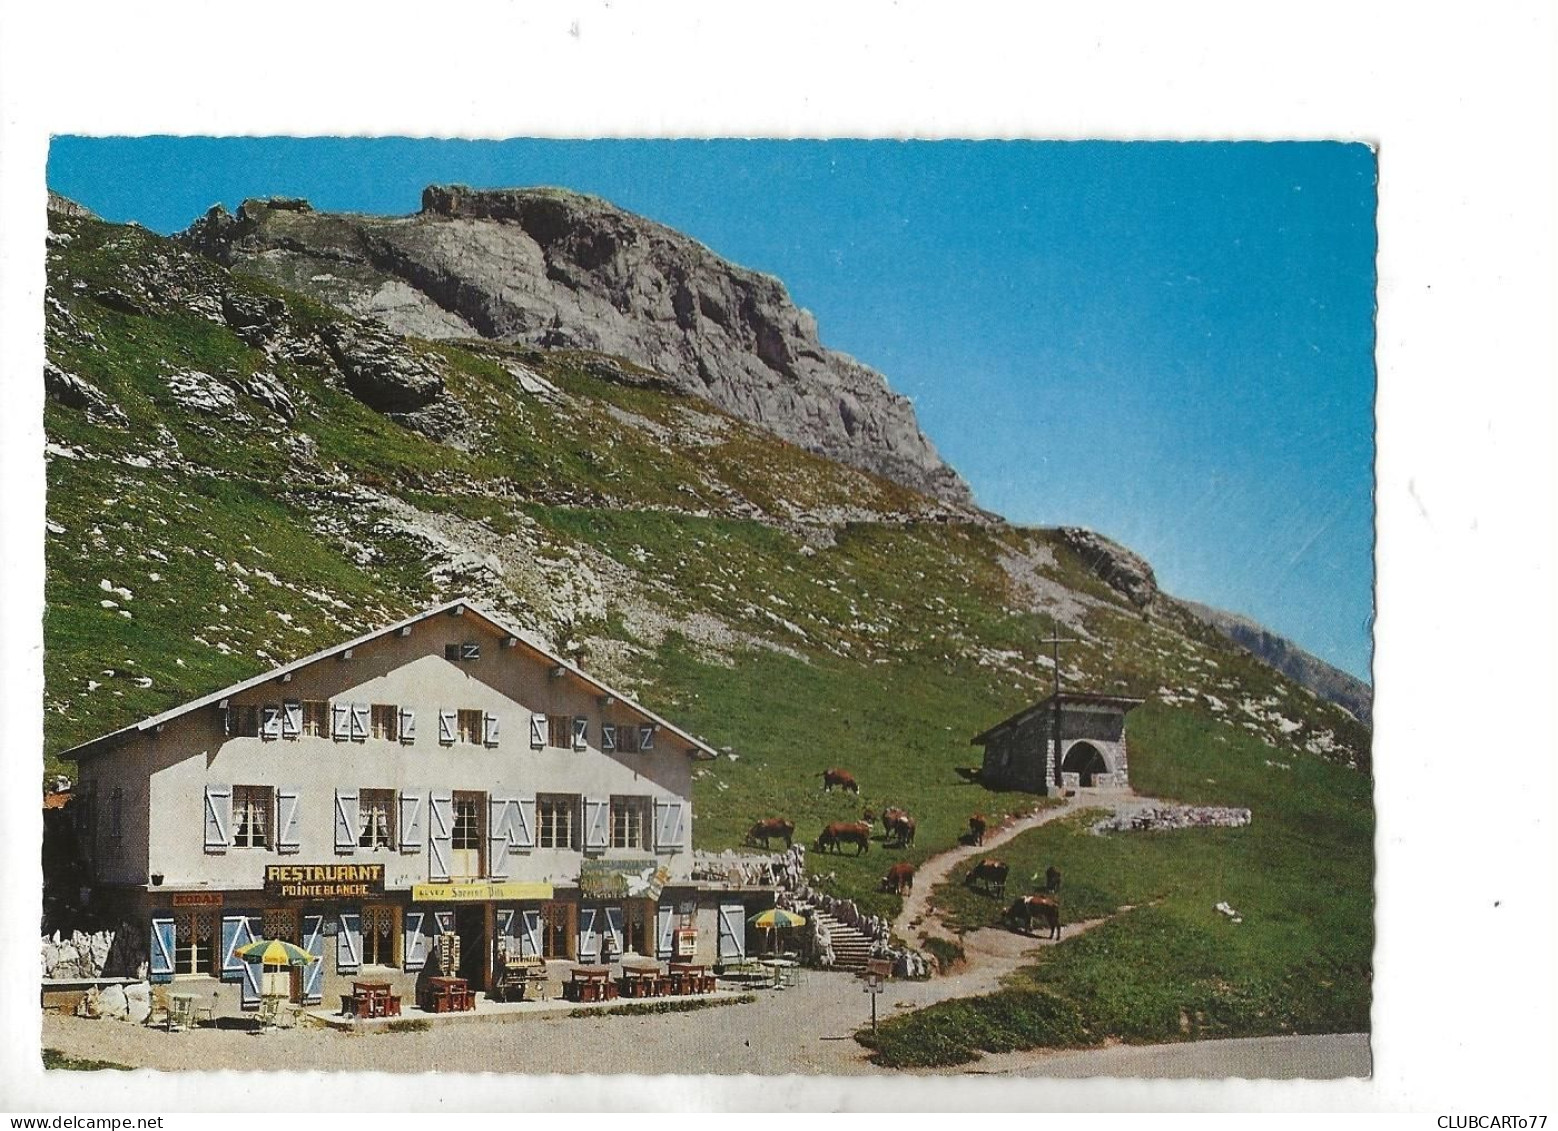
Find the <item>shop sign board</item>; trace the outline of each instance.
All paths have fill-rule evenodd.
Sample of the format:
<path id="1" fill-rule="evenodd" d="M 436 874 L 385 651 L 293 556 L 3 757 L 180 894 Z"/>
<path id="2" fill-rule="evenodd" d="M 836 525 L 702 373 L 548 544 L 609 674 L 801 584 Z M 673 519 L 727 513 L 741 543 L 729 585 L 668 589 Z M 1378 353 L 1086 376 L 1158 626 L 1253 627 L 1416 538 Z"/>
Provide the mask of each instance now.
<path id="1" fill-rule="evenodd" d="M 224 895 L 222 891 L 197 891 L 193 892 L 177 892 L 172 894 L 170 904 L 174 907 L 203 907 L 222 906 L 224 902 Z"/>
<path id="2" fill-rule="evenodd" d="M 555 891 L 552 884 L 537 882 L 498 882 L 477 881 L 462 883 L 413 884 L 411 891 L 413 902 L 453 902 L 529 900 L 551 900 Z"/>
<path id="3" fill-rule="evenodd" d="M 579 880 L 581 895 L 586 898 L 595 899 L 646 898 L 657 900 L 670 877 L 667 867 L 652 861 L 626 860 L 599 860 L 587 859 L 582 862 Z"/>
<path id="4" fill-rule="evenodd" d="M 350 898 L 381 894 L 385 891 L 385 866 L 381 864 L 348 864 L 290 865 L 268 865 L 265 870 L 264 889 L 267 894 L 288 898 L 328 899 L 335 898 Z"/>

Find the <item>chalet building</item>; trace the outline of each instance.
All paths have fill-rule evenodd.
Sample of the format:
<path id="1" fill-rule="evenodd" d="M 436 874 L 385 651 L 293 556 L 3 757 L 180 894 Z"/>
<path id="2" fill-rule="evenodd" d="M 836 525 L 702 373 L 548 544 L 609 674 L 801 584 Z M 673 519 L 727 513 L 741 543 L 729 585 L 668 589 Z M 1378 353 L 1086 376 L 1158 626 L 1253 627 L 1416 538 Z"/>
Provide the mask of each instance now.
<path id="1" fill-rule="evenodd" d="M 974 737 L 971 744 L 985 747 L 981 779 L 988 787 L 1048 794 L 1064 788 L 1125 787 L 1128 783 L 1128 760 L 1125 733 L 1125 715 L 1144 701 L 1140 699 L 1063 691 L 1029 707 Z"/>
<path id="2" fill-rule="evenodd" d="M 439 953 L 475 988 L 488 987 L 499 952 L 583 962 L 605 962 L 626 952 L 716 962 L 745 952 L 743 909 L 737 899 L 692 879 L 692 763 L 717 757 L 712 748 L 466 601 L 454 601 L 191 702 L 66 752 L 80 766 L 75 803 L 96 908 L 128 924 L 144 945 L 124 948 L 158 982 L 186 981 L 180 991 L 217 995 L 225 1013 L 259 1001 L 261 981 L 234 951 L 256 937 L 289 939 L 322 959 L 293 974 L 293 997 L 305 1003 L 330 1002 L 367 976 L 411 996 Z"/>

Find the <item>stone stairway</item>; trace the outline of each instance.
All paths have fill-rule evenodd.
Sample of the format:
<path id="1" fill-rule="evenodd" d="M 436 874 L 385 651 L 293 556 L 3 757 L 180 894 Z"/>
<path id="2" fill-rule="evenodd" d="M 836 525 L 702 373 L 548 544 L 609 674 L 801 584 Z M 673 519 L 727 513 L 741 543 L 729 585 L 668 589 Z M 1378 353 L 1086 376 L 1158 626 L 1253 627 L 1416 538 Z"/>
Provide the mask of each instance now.
<path id="1" fill-rule="evenodd" d="M 863 970 L 872 955 L 872 944 L 868 938 L 856 929 L 843 923 L 819 908 L 813 907 L 807 913 L 814 916 L 816 922 L 828 932 L 835 958 L 834 968 L 850 970 Z"/>

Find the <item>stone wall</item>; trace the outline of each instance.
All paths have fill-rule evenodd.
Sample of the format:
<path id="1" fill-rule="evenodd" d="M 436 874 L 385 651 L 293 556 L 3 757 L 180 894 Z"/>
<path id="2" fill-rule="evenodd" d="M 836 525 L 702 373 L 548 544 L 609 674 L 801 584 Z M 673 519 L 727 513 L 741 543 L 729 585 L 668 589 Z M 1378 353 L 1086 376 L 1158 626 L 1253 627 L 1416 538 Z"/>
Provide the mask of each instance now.
<path id="1" fill-rule="evenodd" d="M 1153 805 L 1118 812 L 1092 826 L 1091 831 L 1099 836 L 1110 832 L 1167 830 L 1203 827 L 1241 827 L 1250 823 L 1252 818 L 1250 809 L 1212 806 Z"/>

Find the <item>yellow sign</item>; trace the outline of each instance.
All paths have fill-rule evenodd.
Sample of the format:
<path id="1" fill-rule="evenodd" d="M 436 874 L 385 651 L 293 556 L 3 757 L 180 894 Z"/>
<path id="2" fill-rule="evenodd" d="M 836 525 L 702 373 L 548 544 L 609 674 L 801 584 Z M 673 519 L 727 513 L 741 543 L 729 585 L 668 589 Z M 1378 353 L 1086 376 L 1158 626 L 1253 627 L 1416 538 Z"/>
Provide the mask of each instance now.
<path id="1" fill-rule="evenodd" d="M 419 902 L 508 901 L 513 900 L 550 900 L 554 893 L 553 884 L 537 882 L 490 882 L 479 881 L 463 883 L 419 884 L 412 887 L 412 901 Z"/>
<path id="2" fill-rule="evenodd" d="M 328 865 L 268 865 L 265 870 L 264 885 L 268 894 L 294 898 L 353 898 L 383 893 L 385 866 L 381 864 L 332 864 Z"/>

